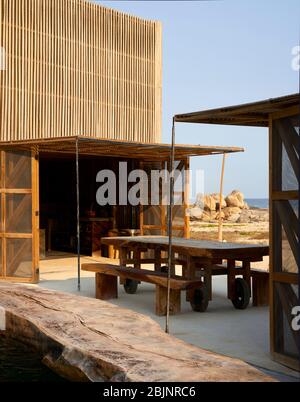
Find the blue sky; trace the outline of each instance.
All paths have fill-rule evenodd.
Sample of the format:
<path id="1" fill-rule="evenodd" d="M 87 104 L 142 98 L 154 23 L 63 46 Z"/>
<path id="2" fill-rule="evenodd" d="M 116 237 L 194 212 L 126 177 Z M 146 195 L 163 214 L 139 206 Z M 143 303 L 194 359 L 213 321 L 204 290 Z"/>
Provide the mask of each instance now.
<path id="1" fill-rule="evenodd" d="M 299 44 L 300 0 L 237 0 L 203 1 L 143 1 L 99 1 L 99 3 L 137 16 L 161 21 L 163 25 L 163 142 L 170 142 L 172 116 L 175 114 L 254 101 L 298 92 L 299 88 L 298 74 L 291 69 L 292 48 Z M 240 189 L 249 198 L 263 198 L 268 196 L 268 134 L 266 129 L 182 124 L 177 127 L 177 143 L 210 145 L 232 145 L 244 147 L 247 152 L 228 156 L 225 175 L 225 194 L 234 189 Z M 221 156 L 192 158 L 192 169 L 205 169 L 205 192 L 218 192 L 221 163 Z"/>

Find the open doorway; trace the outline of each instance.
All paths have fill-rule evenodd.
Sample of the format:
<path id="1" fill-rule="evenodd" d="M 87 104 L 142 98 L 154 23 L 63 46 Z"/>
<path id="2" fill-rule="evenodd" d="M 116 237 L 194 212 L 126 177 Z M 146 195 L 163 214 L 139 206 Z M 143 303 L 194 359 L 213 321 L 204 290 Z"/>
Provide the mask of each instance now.
<path id="1" fill-rule="evenodd" d="M 41 259 L 69 254 L 73 256 L 77 253 L 77 232 L 76 171 L 75 158 L 73 154 L 41 153 L 39 158 L 40 214 L 40 255 Z M 109 257 L 109 248 L 101 243 L 101 238 L 108 236 L 110 231 L 118 229 L 118 231 L 139 230 L 139 216 L 137 208 L 129 206 L 116 206 L 110 205 L 100 206 L 96 200 L 96 195 L 99 185 L 96 181 L 97 173 L 102 170 L 112 170 L 118 176 L 120 159 L 108 157 L 98 157 L 85 155 L 80 157 L 79 166 L 80 212 L 80 251 L 83 256 L 96 257 Z M 134 160 L 127 160 L 129 170 L 136 168 L 138 162 Z"/>

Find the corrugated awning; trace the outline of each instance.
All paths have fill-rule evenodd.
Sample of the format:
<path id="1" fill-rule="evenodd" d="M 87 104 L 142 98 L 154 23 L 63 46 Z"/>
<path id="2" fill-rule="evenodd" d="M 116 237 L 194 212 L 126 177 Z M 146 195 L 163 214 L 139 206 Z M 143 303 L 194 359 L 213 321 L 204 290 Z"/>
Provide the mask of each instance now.
<path id="1" fill-rule="evenodd" d="M 78 137 L 68 137 L 57 139 L 34 140 L 7 142 L 0 143 L 0 148 L 5 149 L 16 149 L 27 150 L 36 148 L 41 152 L 66 153 L 75 153 L 77 139 L 79 146 L 79 153 L 83 155 L 117 157 L 131 158 L 149 160 L 167 160 L 170 156 L 171 144 L 145 144 L 141 143 L 124 141 L 101 139 L 80 136 Z M 204 146 L 197 145 L 176 145 L 176 158 L 181 159 L 188 157 L 240 152 L 244 152 L 244 148 L 234 147 Z"/>
<path id="2" fill-rule="evenodd" d="M 291 107 L 299 107 L 299 113 L 300 111 L 300 94 L 293 94 L 291 95 L 275 98 L 262 101 L 221 108 L 184 114 L 179 114 L 175 116 L 175 121 L 185 123 L 201 123 L 206 124 L 229 125 L 264 127 L 269 127 L 269 115 L 273 113 L 280 112 Z"/>

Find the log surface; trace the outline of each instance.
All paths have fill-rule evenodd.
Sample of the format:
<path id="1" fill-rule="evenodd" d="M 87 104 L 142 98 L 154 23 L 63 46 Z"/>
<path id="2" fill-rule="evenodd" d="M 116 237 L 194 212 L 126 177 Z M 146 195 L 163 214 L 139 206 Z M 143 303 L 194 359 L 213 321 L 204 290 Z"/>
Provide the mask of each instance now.
<path id="1" fill-rule="evenodd" d="M 103 301 L 50 291 L 30 286 L 0 283 L 0 307 L 4 308 L 6 319 L 6 330 L 9 335 L 37 348 L 47 365 L 59 374 L 71 380 L 80 381 L 166 381 L 170 382 L 181 381 L 271 381 L 272 379 L 254 368 L 239 360 L 225 357 L 195 347 L 164 333 L 158 324 L 148 317 Z M 194 319 L 201 319 L 196 314 Z"/>

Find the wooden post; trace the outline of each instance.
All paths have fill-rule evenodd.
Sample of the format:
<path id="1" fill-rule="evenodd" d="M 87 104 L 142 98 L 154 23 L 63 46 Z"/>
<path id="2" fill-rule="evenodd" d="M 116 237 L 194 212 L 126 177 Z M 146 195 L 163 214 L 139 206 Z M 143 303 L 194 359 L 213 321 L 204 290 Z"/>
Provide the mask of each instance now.
<path id="1" fill-rule="evenodd" d="M 220 184 L 220 192 L 219 211 L 219 226 L 218 235 L 218 239 L 221 243 L 223 240 L 223 225 L 221 213 L 222 211 L 222 198 L 223 190 L 224 176 L 225 166 L 226 154 L 224 154 L 223 157 L 222 168 Z"/>
<path id="2" fill-rule="evenodd" d="M 156 315 L 160 316 L 173 315 L 179 314 L 181 310 L 181 291 L 179 290 L 170 289 L 170 292 L 168 296 L 168 289 L 164 287 L 158 286 L 156 286 Z"/>

